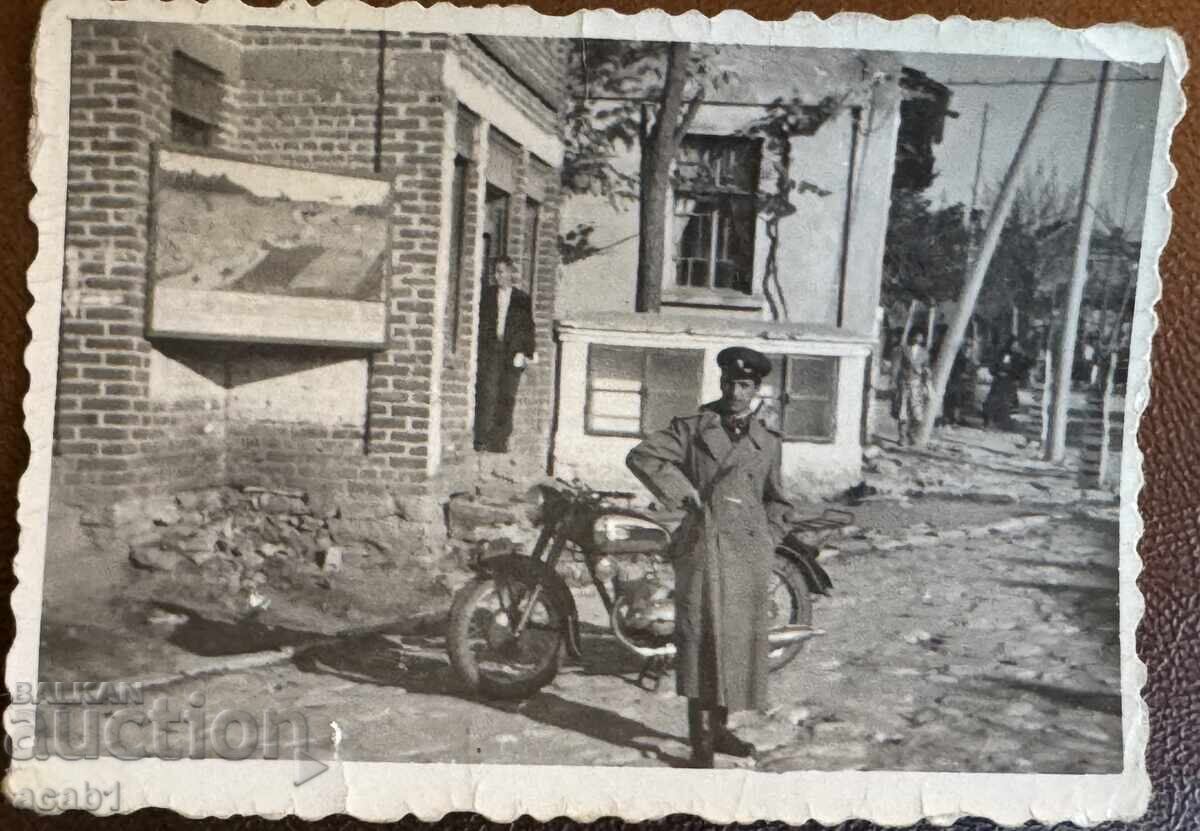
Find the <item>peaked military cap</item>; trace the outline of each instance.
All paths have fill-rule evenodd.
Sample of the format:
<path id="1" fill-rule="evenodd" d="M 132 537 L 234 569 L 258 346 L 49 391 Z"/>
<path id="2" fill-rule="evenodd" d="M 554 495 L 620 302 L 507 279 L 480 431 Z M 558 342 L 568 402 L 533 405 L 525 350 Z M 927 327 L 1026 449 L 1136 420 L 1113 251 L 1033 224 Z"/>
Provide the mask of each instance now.
<path id="1" fill-rule="evenodd" d="M 746 347 L 729 347 L 718 353 L 716 361 L 723 373 L 735 378 L 745 378 L 759 381 L 770 373 L 771 369 L 770 360 L 760 352 Z"/>

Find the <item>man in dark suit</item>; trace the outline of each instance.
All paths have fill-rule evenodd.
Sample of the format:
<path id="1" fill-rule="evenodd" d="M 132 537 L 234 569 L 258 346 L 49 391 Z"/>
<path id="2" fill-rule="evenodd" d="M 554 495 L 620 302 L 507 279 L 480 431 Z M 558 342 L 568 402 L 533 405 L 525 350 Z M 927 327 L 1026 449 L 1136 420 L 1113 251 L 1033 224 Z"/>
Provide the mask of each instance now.
<path id="1" fill-rule="evenodd" d="M 475 448 L 482 451 L 507 452 L 520 382 L 527 364 L 536 361 L 536 332 L 529 293 L 517 286 L 519 271 L 511 259 L 502 256 L 495 262 L 492 282 L 483 289 L 480 302 L 476 402 Z"/>

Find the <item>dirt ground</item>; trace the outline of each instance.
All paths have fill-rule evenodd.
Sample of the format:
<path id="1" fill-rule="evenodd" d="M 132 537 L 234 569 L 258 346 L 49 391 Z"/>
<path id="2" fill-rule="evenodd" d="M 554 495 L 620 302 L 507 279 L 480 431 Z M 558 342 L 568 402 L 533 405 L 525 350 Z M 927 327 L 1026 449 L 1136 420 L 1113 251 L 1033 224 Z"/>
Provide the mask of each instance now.
<path id="1" fill-rule="evenodd" d="M 932 451 L 890 451 L 873 477 L 882 494 L 854 508 L 858 532 L 826 542 L 826 564 L 836 588 L 815 607 L 815 624 L 826 631 L 792 664 L 772 677 L 772 709 L 737 715 L 735 725 L 760 750 L 755 760 L 720 759 L 719 764 L 764 770 L 841 769 L 1090 773 L 1117 772 L 1122 764 L 1117 603 L 1117 523 L 1112 506 L 1080 511 L 1065 496 L 1074 486 L 1069 472 L 1039 464 L 1017 444 L 967 430 L 947 435 Z M 676 765 L 687 757 L 685 710 L 668 675 L 657 693 L 634 683 L 640 666 L 605 632 L 601 604 L 588 592 L 577 592 L 585 624 L 584 654 L 542 692 L 519 705 L 475 700 L 463 690 L 448 666 L 439 617 L 400 616 L 397 623 L 334 637 L 302 626 L 268 626 L 259 621 L 219 621 L 188 614 L 152 625 L 145 621 L 154 597 L 143 589 L 121 614 L 109 603 L 103 617 L 88 617 L 88 603 L 48 605 L 42 679 L 145 677 L 197 670 L 213 658 L 287 646 L 296 650 L 292 658 L 266 666 L 228 669 L 171 683 L 160 690 L 176 702 L 202 691 L 210 714 L 226 708 L 301 712 L 309 726 L 308 752 L 320 759 L 606 765 Z M 994 471 L 947 497 L 905 496 L 917 470 L 934 493 L 984 463 Z M 56 596 L 79 592 L 86 576 L 55 579 Z M 120 623 L 128 628 L 124 648 L 97 649 Z M 101 658 L 105 651 L 124 655 L 118 672 Z M 424 599 L 444 612 L 449 596 Z M 1040 522 L 1014 527 L 1013 519 L 1032 515 Z"/>

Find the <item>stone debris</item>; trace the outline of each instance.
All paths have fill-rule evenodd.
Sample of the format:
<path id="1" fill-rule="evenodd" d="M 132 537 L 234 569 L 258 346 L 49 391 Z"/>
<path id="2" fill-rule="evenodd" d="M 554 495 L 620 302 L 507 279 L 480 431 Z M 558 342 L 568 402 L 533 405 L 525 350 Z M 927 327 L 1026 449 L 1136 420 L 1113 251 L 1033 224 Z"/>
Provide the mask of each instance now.
<path id="1" fill-rule="evenodd" d="M 330 545 L 324 552 L 322 564 L 322 570 L 327 573 L 333 573 L 341 570 L 343 561 L 343 550 L 340 546 L 334 545 Z"/>
<path id="2" fill-rule="evenodd" d="M 130 562 L 136 567 L 149 570 L 168 572 L 173 572 L 179 565 L 182 558 L 178 552 L 152 545 L 133 545 L 130 551 Z"/>
<path id="3" fill-rule="evenodd" d="M 327 589 L 345 572 L 359 574 L 372 565 L 385 568 L 414 555 L 434 572 L 430 580 L 452 592 L 470 578 L 466 568 L 480 556 L 531 552 L 538 533 L 528 518 L 525 491 L 503 481 L 466 494 L 457 494 L 440 508 L 421 498 L 403 498 L 380 492 L 311 495 L 303 491 L 254 486 L 212 488 L 143 500 L 139 508 L 121 504 L 89 519 L 95 526 L 116 527 L 128 544 L 129 563 L 137 568 L 200 580 L 218 589 L 226 605 L 243 612 L 266 609 L 271 595 L 284 597 L 305 583 Z M 580 581 L 588 577 L 582 562 L 566 565 Z"/>
<path id="4" fill-rule="evenodd" d="M 248 486 L 240 489 L 226 488 L 177 494 L 172 505 L 156 505 L 150 515 L 153 527 L 130 546 L 130 562 L 137 567 L 176 573 L 185 562 L 199 572 L 200 579 L 223 588 L 233 605 L 249 611 L 262 611 L 270 605 L 269 591 L 286 591 L 297 574 L 340 571 L 352 547 L 361 558 L 371 556 L 371 549 L 350 533 L 346 545 L 337 544 L 329 528 L 329 519 L 314 516 L 303 493 Z"/>
<path id="5" fill-rule="evenodd" d="M 1116 492 L 1088 488 L 1078 477 L 1078 451 L 1072 450 L 1066 463 L 1058 464 L 1042 460 L 1040 445 L 1017 433 L 1000 433 L 965 427 L 953 427 L 940 429 L 925 448 L 899 447 L 891 444 L 867 446 L 863 453 L 863 468 L 868 484 L 884 496 L 948 500 L 963 500 L 980 504 L 1053 503 L 1072 506 L 1081 501 L 1115 503 Z"/>
<path id="6" fill-rule="evenodd" d="M 445 507 L 450 556 L 462 565 L 467 566 L 477 558 L 511 554 L 530 554 L 539 535 L 528 516 L 530 506 L 523 490 L 518 490 L 515 485 L 500 483 L 487 488 L 477 488 L 474 492 L 453 494 Z"/>

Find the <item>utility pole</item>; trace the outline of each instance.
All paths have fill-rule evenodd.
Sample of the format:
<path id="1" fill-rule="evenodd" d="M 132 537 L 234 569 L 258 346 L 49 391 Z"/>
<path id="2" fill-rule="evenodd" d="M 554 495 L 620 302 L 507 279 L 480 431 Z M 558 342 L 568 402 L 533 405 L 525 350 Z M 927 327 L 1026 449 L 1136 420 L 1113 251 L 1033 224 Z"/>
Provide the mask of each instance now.
<path id="1" fill-rule="evenodd" d="M 972 246 L 975 239 L 974 227 L 972 218 L 978 202 L 978 191 L 980 186 L 985 145 L 988 126 L 990 104 L 985 103 L 982 115 L 980 138 L 978 147 L 975 174 L 973 182 L 970 206 L 966 219 Z"/>
<path id="2" fill-rule="evenodd" d="M 1056 59 L 1043 86 L 1002 184 L 999 196 L 987 224 L 978 257 L 964 286 L 948 329 L 943 348 L 935 363 L 933 401 L 940 402 L 944 397 L 951 370 L 965 333 L 1004 226 L 1016 196 L 1018 182 L 1026 164 L 1032 137 L 1044 111 L 1051 90 L 1060 73 L 1062 65 L 1061 59 Z M 921 426 L 917 442 L 920 446 L 926 444 L 931 436 L 938 408 L 931 405 Z"/>
<path id="3" fill-rule="evenodd" d="M 981 118 L 980 137 L 977 152 L 975 171 L 972 187 L 970 204 L 964 218 L 967 234 L 967 240 L 964 265 L 964 279 L 968 279 L 976 253 L 978 238 L 978 229 L 974 219 L 978 203 L 978 194 L 982 178 L 983 163 L 989 119 L 990 104 L 985 102 Z M 978 349 L 978 342 L 976 338 L 976 324 L 973 315 L 970 319 L 972 339 Z"/>
<path id="4" fill-rule="evenodd" d="M 1091 236 L 1095 221 L 1095 206 L 1101 178 L 1098 163 L 1103 159 L 1113 101 L 1112 91 L 1113 77 L 1111 62 L 1104 62 L 1101 72 L 1085 164 L 1076 225 L 1077 234 L 1072 274 L 1059 337 L 1053 407 L 1051 412 L 1049 438 L 1045 451 L 1045 460 L 1061 463 L 1066 456 L 1066 438 L 1071 390 L 1071 382 L 1082 301 L 1088 275 Z"/>

